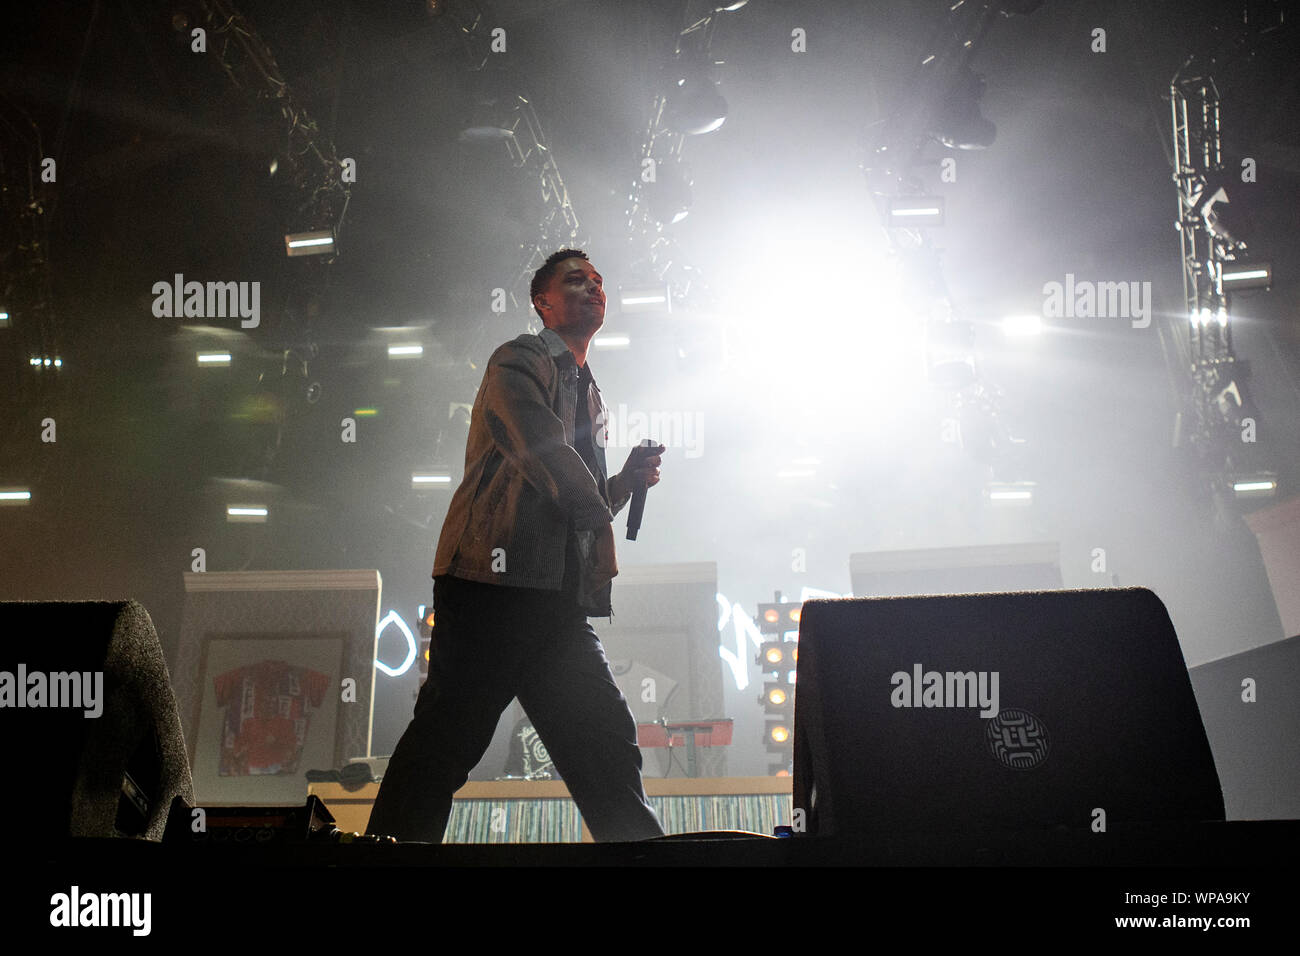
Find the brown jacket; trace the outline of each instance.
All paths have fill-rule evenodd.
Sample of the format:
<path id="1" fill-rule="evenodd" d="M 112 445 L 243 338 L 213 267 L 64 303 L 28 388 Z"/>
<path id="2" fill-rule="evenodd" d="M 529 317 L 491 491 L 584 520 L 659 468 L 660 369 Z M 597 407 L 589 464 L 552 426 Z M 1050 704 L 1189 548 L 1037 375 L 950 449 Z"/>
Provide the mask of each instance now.
<path id="1" fill-rule="evenodd" d="M 574 535 L 580 560 L 577 572 L 579 602 L 590 616 L 612 616 L 609 581 L 591 578 L 593 546 L 597 533 L 613 538 L 612 520 L 632 496 L 617 477 L 607 478 L 603 433 L 608 414 L 593 377 L 588 406 L 593 428 L 593 453 L 601 474 L 593 476 L 575 449 L 574 423 L 579 373 L 575 358 L 559 334 L 545 327 L 538 335 L 524 334 L 498 347 L 489 360 L 472 409 L 463 480 L 453 495 L 437 546 L 432 576 L 447 574 L 475 581 L 510 586 L 560 590 L 563 580 L 568 535 Z"/>

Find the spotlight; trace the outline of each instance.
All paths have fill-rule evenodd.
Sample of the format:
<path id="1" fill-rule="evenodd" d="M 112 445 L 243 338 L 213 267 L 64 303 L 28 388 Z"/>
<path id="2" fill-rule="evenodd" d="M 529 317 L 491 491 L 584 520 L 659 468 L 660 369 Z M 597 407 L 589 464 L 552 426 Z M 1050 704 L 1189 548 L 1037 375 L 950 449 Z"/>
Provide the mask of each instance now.
<path id="1" fill-rule="evenodd" d="M 757 661 L 761 669 L 765 672 L 776 671 L 788 661 L 787 647 L 793 646 L 780 641 L 763 642 Z"/>
<path id="2" fill-rule="evenodd" d="M 1277 487 L 1277 475 L 1273 472 L 1260 472 L 1247 475 L 1234 475 L 1231 480 L 1233 492 L 1237 499 L 1253 499 L 1271 497 L 1275 494 Z"/>
<path id="3" fill-rule="evenodd" d="M 981 114 L 978 105 L 984 91 L 984 79 L 966 67 L 956 77 L 953 89 L 938 110 L 930 132 L 941 143 L 948 148 L 965 150 L 984 149 L 991 145 L 996 136 L 996 125 Z"/>
<path id="4" fill-rule="evenodd" d="M 718 129 L 725 121 L 728 109 L 726 101 L 718 91 L 716 83 L 708 77 L 704 69 L 693 65 L 678 76 L 667 97 L 664 109 L 664 120 L 667 126 L 677 132 L 688 135 L 701 135 Z"/>
<path id="5" fill-rule="evenodd" d="M 228 366 L 231 364 L 232 358 L 231 354 L 226 352 L 196 352 L 197 364 L 201 367 Z"/>
<path id="6" fill-rule="evenodd" d="M 335 238 L 331 229 L 284 235 L 286 252 L 289 257 L 328 254 L 335 252 Z"/>
<path id="7" fill-rule="evenodd" d="M 412 474 L 411 487 L 417 490 L 425 490 L 449 487 L 453 478 L 445 472 L 418 472 Z"/>
<path id="8" fill-rule="evenodd" d="M 458 141 L 472 146 L 500 143 L 514 138 L 514 128 L 519 121 L 517 113 L 512 110 L 512 99 L 489 85 L 484 85 L 471 94 L 472 102 L 469 119 L 458 133 Z"/>
<path id="9" fill-rule="evenodd" d="M 620 311 L 626 314 L 641 312 L 672 312 L 672 302 L 670 288 L 666 283 L 662 285 L 620 287 L 619 292 Z"/>
<path id="10" fill-rule="evenodd" d="M 1036 482 L 1010 482 L 1002 483 L 997 482 L 986 485 L 984 495 L 989 504 L 996 506 L 1028 506 L 1033 504 L 1033 498 Z"/>
<path id="11" fill-rule="evenodd" d="M 1225 290 L 1232 291 L 1254 288 L 1272 288 L 1272 274 L 1271 261 L 1254 262 L 1235 260 L 1222 263 L 1221 278 Z"/>
<path id="12" fill-rule="evenodd" d="M 687 216 L 692 202 L 692 191 L 693 181 L 685 170 L 678 164 L 665 164 L 658 165 L 654 182 L 647 184 L 646 201 L 651 216 L 660 224 L 669 225 L 679 222 Z"/>
<path id="13" fill-rule="evenodd" d="M 944 219 L 944 205 L 942 197 L 922 196 L 890 197 L 888 209 L 888 227 L 895 228 L 925 226 L 942 226 Z"/>
<path id="14" fill-rule="evenodd" d="M 233 505 L 226 508 L 227 519 L 228 523 L 266 523 L 269 513 L 268 509 L 261 505 Z"/>
<path id="15" fill-rule="evenodd" d="M 32 495 L 29 488 L 9 487 L 7 488 L 0 488 L 0 506 L 21 506 L 30 505 Z"/>
<path id="16" fill-rule="evenodd" d="M 781 721 L 770 721 L 765 725 L 768 750 L 784 750 L 792 745 L 792 732 L 788 723 Z"/>
<path id="17" fill-rule="evenodd" d="M 389 359 L 418 358 L 423 356 L 423 347 L 418 344 L 398 344 L 388 346 L 387 352 Z"/>
<path id="18" fill-rule="evenodd" d="M 630 337 L 626 335 L 610 335 L 602 334 L 595 337 L 592 342 L 593 347 L 604 350 L 622 349 L 626 349 L 630 347 Z"/>
<path id="19" fill-rule="evenodd" d="M 8 311 L 0 309 L 0 328 L 10 328 L 10 315 Z"/>
<path id="20" fill-rule="evenodd" d="M 1194 209 L 1203 219 L 1208 230 L 1217 237 L 1228 242 L 1237 242 L 1243 239 L 1249 228 L 1244 211 L 1234 207 L 1224 187 L 1212 182 L 1206 185 L 1194 203 Z"/>
<path id="21" fill-rule="evenodd" d="M 1042 331 L 1042 321 L 1039 316 L 1030 314 L 1024 315 L 1014 315 L 1005 317 L 1001 323 L 1004 334 L 1013 338 L 1038 336 Z"/>
<path id="22" fill-rule="evenodd" d="M 758 625 L 761 633 L 770 634 L 784 634 L 798 629 L 802 606 L 801 602 L 782 602 L 758 605 Z M 794 646 L 791 642 L 779 643 L 779 647 L 787 649 Z"/>

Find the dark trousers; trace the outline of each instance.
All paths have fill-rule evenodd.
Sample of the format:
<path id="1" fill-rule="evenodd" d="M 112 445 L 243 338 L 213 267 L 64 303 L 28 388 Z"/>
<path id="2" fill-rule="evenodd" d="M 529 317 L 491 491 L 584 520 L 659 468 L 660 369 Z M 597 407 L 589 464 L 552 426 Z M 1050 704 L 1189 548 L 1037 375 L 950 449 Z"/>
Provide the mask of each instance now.
<path id="1" fill-rule="evenodd" d="M 634 719 L 612 676 L 600 642 L 582 610 L 564 592 L 486 584 L 440 575 L 433 586 L 435 620 L 431 643 L 429 675 L 418 696 L 413 719 L 394 750 L 370 816 L 366 833 L 391 835 L 402 841 L 438 843 L 443 838 L 455 791 L 461 787 L 490 744 L 502 711 L 518 697 L 596 841 L 631 841 L 664 835 L 644 792 Z"/>

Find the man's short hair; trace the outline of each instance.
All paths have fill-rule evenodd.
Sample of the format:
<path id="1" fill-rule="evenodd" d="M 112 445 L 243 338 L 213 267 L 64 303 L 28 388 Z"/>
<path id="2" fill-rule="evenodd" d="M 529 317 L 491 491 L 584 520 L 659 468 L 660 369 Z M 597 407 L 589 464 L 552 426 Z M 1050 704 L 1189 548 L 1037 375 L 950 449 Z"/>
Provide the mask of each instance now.
<path id="1" fill-rule="evenodd" d="M 549 256 L 541 267 L 535 273 L 530 284 L 530 301 L 538 315 L 544 319 L 540 310 L 536 307 L 535 299 L 545 288 L 552 276 L 556 273 L 559 263 L 569 258 L 579 258 L 590 261 L 585 251 L 574 249 L 562 249 Z"/>

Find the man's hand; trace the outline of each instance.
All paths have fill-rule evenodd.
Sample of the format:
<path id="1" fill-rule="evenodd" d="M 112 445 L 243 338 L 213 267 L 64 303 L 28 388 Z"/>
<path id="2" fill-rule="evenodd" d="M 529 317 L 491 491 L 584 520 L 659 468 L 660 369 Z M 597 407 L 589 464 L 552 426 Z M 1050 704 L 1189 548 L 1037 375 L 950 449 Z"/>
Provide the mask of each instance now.
<path id="1" fill-rule="evenodd" d="M 617 476 L 623 489 L 629 492 L 633 492 L 641 487 L 651 488 L 661 480 L 658 466 L 662 463 L 662 454 L 667 447 L 660 444 L 652 447 L 635 449 L 630 453 L 626 463 Z"/>

